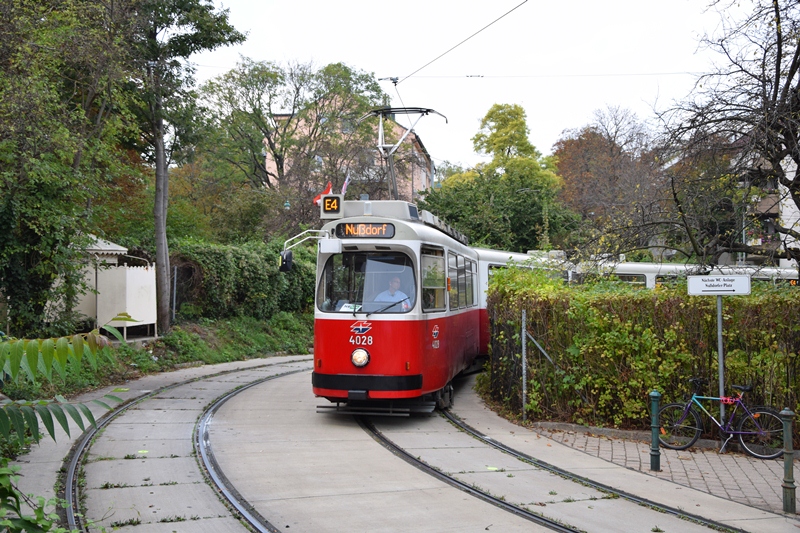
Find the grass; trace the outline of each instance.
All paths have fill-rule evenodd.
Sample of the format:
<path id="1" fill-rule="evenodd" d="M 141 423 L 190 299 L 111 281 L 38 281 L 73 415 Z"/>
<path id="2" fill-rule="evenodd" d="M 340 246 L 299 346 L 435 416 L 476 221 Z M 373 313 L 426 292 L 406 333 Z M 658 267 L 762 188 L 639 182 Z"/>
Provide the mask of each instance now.
<path id="1" fill-rule="evenodd" d="M 1 392 L 13 400 L 31 400 L 54 397 L 58 395 L 69 397 L 92 390 L 138 378 L 144 375 L 172 370 L 195 364 L 211 364 L 242 360 L 278 354 L 307 354 L 313 345 L 313 314 L 294 315 L 280 311 L 267 322 L 244 316 L 214 321 L 202 318 L 192 322 L 183 321 L 174 325 L 169 333 L 146 345 L 138 347 L 130 345 L 117 347 L 110 358 L 100 356 L 97 371 L 93 370 L 85 359 L 80 369 L 70 364 L 64 380 L 55 373 L 52 381 L 40 380 L 35 383 L 25 381 L 4 384 Z"/>
<path id="2" fill-rule="evenodd" d="M 131 486 L 125 483 L 118 483 L 106 482 L 101 485 L 100 484 L 100 489 L 105 489 L 126 488 Z"/>
<path id="3" fill-rule="evenodd" d="M 159 520 L 160 523 L 165 523 L 182 522 L 188 520 L 183 516 L 168 516 L 170 517 L 165 517 Z"/>
<path id="4" fill-rule="evenodd" d="M 141 519 L 137 518 L 132 518 L 122 521 L 116 521 L 111 523 L 111 528 L 119 528 L 127 526 L 137 526 L 141 524 Z"/>

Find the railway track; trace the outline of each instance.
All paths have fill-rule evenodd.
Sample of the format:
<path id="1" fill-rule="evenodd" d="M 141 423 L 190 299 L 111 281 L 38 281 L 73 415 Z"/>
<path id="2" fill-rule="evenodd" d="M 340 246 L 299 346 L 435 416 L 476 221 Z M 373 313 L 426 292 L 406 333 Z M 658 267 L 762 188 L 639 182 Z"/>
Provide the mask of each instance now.
<path id="1" fill-rule="evenodd" d="M 489 438 L 451 414 L 421 418 L 391 420 L 360 416 L 354 417 L 358 424 L 347 424 L 348 416 L 328 416 L 313 413 L 295 423 L 299 429 L 310 427 L 328 433 L 338 427 L 347 440 L 357 439 L 352 430 L 361 428 L 385 448 L 426 474 L 507 514 L 550 530 L 565 532 L 594 531 L 585 525 L 625 503 L 653 522 L 654 530 L 665 516 L 683 525 L 681 532 L 709 528 L 722 531 L 741 531 L 685 512 L 642 499 L 550 465 Z M 92 523 L 87 523 L 81 504 L 85 489 L 80 477 L 89 449 L 100 434 L 126 413 L 136 410 L 148 401 L 166 401 L 171 398 L 191 398 L 194 402 L 203 404 L 193 422 L 190 436 L 194 451 L 208 481 L 225 501 L 229 513 L 247 530 L 262 532 L 286 531 L 286 517 L 279 513 L 273 514 L 259 499 L 266 496 L 263 489 L 244 486 L 242 477 L 228 475 L 231 468 L 230 449 L 220 445 L 222 456 L 218 455 L 215 445 L 220 429 L 215 417 L 235 403 L 230 401 L 242 395 L 250 398 L 239 403 L 267 405 L 271 399 L 267 382 L 282 383 L 292 376 L 310 369 L 309 361 L 293 361 L 290 369 L 282 362 L 185 381 L 160 388 L 131 401 L 99 420 L 97 429 L 86 433 L 76 445 L 65 473 L 69 528 L 90 532 Z M 561 502 L 520 502 L 511 489 L 506 493 L 502 482 L 515 483 L 511 478 L 526 479 L 540 470 L 582 489 L 596 491 L 582 499 L 576 495 L 572 500 L 581 504 L 572 506 Z M 466 456 L 484 457 L 487 452 L 479 449 L 498 451 L 522 466 L 509 463 L 504 469 L 494 469 L 494 475 L 474 476 L 475 466 L 452 466 L 451 462 Z M 134 524 L 136 520 L 129 519 L 110 523 L 117 527 Z M 545 481 L 529 482 L 529 486 L 553 484 L 552 478 Z M 440 451 L 455 441 L 461 442 L 445 454 Z M 484 479 L 502 483 L 483 488 Z M 298 408 L 303 413 L 314 408 L 304 403 Z M 263 430 L 264 424 L 253 418 L 252 425 Z M 247 453 L 242 452 L 242 461 L 249 461 Z M 450 468 L 460 468 L 457 473 L 447 472 Z M 296 390 L 296 386 L 287 384 L 288 390 Z M 478 440 L 479 446 L 465 443 Z M 246 372 L 268 374 L 250 376 Z M 309 437 L 298 436 L 298 443 Z M 297 417 L 288 412 L 287 419 Z M 560 492 L 578 489 L 559 489 Z M 435 441 L 438 434 L 443 441 Z M 287 497 L 279 494 L 276 499 Z"/>
<path id="2" fill-rule="evenodd" d="M 273 525 L 254 508 L 238 491 L 234 483 L 229 480 L 220 466 L 214 454 L 209 435 L 209 428 L 212 418 L 227 401 L 244 391 L 268 381 L 300 372 L 300 370 L 282 373 L 259 380 L 237 389 L 217 399 L 203 414 L 194 433 L 194 444 L 207 474 L 227 503 L 238 512 L 245 523 L 259 533 L 276 533 L 281 530 Z"/>
<path id="3" fill-rule="evenodd" d="M 161 397 L 170 392 L 211 380 L 260 369 L 267 369 L 285 364 L 286 363 L 267 363 L 254 367 L 227 371 L 185 380 L 162 387 L 144 394 L 117 407 L 98 419 L 96 427 L 89 427 L 73 447 L 65 465 L 63 477 L 66 522 L 70 530 L 89 531 L 92 520 L 86 520 L 85 511 L 82 507 L 84 498 L 84 484 L 81 475 L 89 449 L 100 434 L 113 422 L 145 402 Z M 255 531 L 278 531 L 255 512 L 250 511 L 246 503 L 237 498 L 235 488 L 228 489 L 230 484 L 224 474 L 218 471 L 214 457 L 207 439 L 207 430 L 208 422 L 221 404 L 242 391 L 280 377 L 306 371 L 311 367 L 309 363 L 307 368 L 269 375 L 240 386 L 236 386 L 229 392 L 215 399 L 206 409 L 204 414 L 198 422 L 192 440 L 211 480 L 217 488 L 224 493 L 229 490 L 231 497 L 227 500 L 240 503 L 232 506 Z M 311 359 L 304 359 L 308 364 Z"/>
<path id="4" fill-rule="evenodd" d="M 459 479 L 459 474 L 446 473 L 442 467 L 429 463 L 391 440 L 367 417 L 357 417 L 360 425 L 378 442 L 393 453 L 415 467 L 440 480 L 473 496 L 513 514 L 554 531 L 563 532 L 590 531 L 586 527 L 586 520 L 577 513 L 572 519 L 564 517 L 564 513 L 558 513 L 561 518 L 549 518 L 544 511 L 533 511 L 530 507 L 547 504 L 540 502 L 526 504 L 511 503 L 512 496 L 503 493 L 497 488 L 485 489 L 473 483 Z M 584 487 L 591 488 L 603 494 L 602 499 L 629 502 L 655 514 L 664 514 L 684 521 L 687 529 L 691 524 L 713 530 L 738 533 L 744 531 L 671 507 L 639 497 L 546 463 L 482 434 L 449 412 L 439 412 L 440 416 L 445 419 L 459 431 L 480 442 L 483 446 L 500 451 L 506 456 L 541 471 L 547 472 Z M 507 466 L 502 470 L 511 472 L 514 466 Z M 653 530 L 661 529 L 655 526 Z"/>
<path id="5" fill-rule="evenodd" d="M 557 520 L 553 520 L 524 508 L 506 502 L 503 498 L 495 496 L 488 492 L 475 487 L 435 468 L 420 460 L 404 449 L 398 446 L 384 435 L 367 417 L 359 415 L 355 417 L 361 427 L 367 432 L 378 442 L 394 454 L 400 457 L 408 463 L 429 475 L 472 496 L 489 503 L 505 511 L 557 532 L 564 533 L 581 533 L 582 530 L 563 524 Z"/>
<path id="6" fill-rule="evenodd" d="M 715 530 L 744 533 L 742 529 L 733 529 L 726 525 L 668 506 L 647 499 L 641 498 L 627 492 L 619 490 L 607 485 L 573 473 L 537 459 L 493 439 L 480 432 L 449 412 L 443 412 L 442 414 L 449 422 L 474 438 L 513 457 L 518 460 L 535 466 L 539 468 L 553 473 L 559 476 L 596 489 L 605 493 L 660 512 L 674 516 L 687 521 L 703 525 Z"/>

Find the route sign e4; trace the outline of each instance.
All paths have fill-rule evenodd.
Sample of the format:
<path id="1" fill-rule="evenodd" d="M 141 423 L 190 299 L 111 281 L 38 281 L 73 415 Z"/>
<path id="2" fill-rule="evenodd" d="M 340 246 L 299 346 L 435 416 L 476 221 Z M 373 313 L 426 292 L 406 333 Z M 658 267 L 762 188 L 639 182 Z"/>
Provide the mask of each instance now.
<path id="1" fill-rule="evenodd" d="M 337 194 L 328 194 L 330 195 L 325 195 L 320 198 L 320 219 L 338 219 L 343 217 L 342 204 L 345 195 Z"/>
<path id="2" fill-rule="evenodd" d="M 701 275 L 687 276 L 689 295 L 748 295 L 751 291 L 751 278 L 747 275 L 726 275 L 710 274 L 708 275 Z"/>

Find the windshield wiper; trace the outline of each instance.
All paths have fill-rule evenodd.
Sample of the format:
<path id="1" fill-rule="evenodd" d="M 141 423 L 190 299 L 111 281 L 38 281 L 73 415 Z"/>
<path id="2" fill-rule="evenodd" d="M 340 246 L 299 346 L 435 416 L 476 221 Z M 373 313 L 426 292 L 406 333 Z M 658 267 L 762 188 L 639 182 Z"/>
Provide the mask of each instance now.
<path id="1" fill-rule="evenodd" d="M 376 313 L 382 313 L 382 312 L 387 310 L 394 306 L 403 302 L 410 299 L 410 295 L 396 302 L 392 302 L 388 305 L 378 310 L 370 312 L 366 314 L 365 318 L 368 318 L 371 314 Z"/>

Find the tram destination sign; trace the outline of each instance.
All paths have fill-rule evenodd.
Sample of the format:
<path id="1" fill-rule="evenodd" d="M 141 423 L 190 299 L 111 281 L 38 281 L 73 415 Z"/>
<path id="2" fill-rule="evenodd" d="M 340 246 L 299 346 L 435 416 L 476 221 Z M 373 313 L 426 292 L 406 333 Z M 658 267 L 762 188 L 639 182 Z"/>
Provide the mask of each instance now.
<path id="1" fill-rule="evenodd" d="M 751 293 L 751 278 L 747 275 L 721 275 L 712 274 L 708 275 L 701 275 L 687 276 L 689 295 L 746 295 Z"/>
<path id="2" fill-rule="evenodd" d="M 387 223 L 339 223 L 335 229 L 335 233 L 338 238 L 371 238 L 390 239 L 394 237 L 395 233 L 395 228 L 393 224 Z"/>

